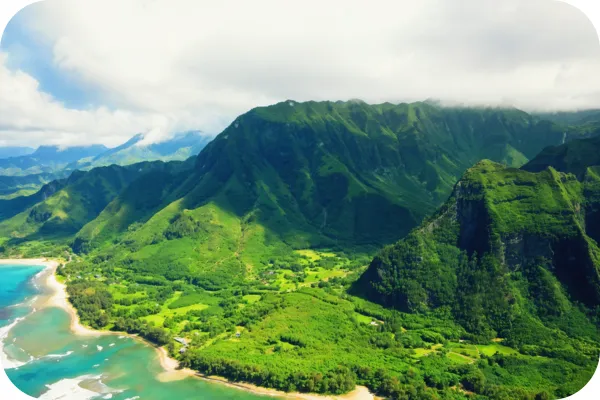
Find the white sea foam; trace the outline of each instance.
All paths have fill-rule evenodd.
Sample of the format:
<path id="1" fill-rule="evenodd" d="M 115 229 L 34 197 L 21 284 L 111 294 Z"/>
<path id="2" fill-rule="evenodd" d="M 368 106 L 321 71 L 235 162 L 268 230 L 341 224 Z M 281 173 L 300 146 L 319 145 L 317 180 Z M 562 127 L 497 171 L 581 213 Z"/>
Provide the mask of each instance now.
<path id="1" fill-rule="evenodd" d="M 96 346 L 98 351 L 102 351 L 103 349 L 103 347 L 98 345 Z"/>
<path id="2" fill-rule="evenodd" d="M 97 379 L 97 377 L 86 375 L 72 379 L 64 379 L 50 385 L 45 385 L 49 390 L 39 397 L 40 400 L 90 400 L 101 394 L 81 387 L 80 384 L 85 381 L 90 380 Z"/>
<path id="3" fill-rule="evenodd" d="M 15 319 L 11 324 L 0 328 L 0 365 L 5 369 L 9 369 L 18 368 L 26 363 L 11 359 L 10 356 L 5 353 L 4 348 L 4 341 L 10 332 L 18 323 L 24 319 L 23 317 Z"/>
<path id="4" fill-rule="evenodd" d="M 49 359 L 53 359 L 59 362 L 63 358 L 67 357 L 74 353 L 73 351 L 69 351 L 64 354 L 49 354 L 38 358 L 32 357 L 34 356 L 29 355 L 29 360 L 24 362 L 13 360 L 9 358 L 7 354 L 0 354 L 1 362 L 2 365 L 9 365 L 4 369 L 12 369 L 10 368 L 18 369 L 18 368 L 31 363 L 38 360 Z"/>
<path id="5" fill-rule="evenodd" d="M 84 348 L 87 348 L 88 346 L 89 345 L 85 344 L 81 346 Z"/>
<path id="6" fill-rule="evenodd" d="M 124 337 L 126 336 L 120 336 L 117 338 L 122 339 L 126 338 Z"/>
<path id="7" fill-rule="evenodd" d="M 24 317 L 20 317 L 20 318 L 15 319 L 12 323 L 6 326 L 0 327 L 0 340 L 4 340 L 8 335 L 9 333 L 13 328 L 15 326 L 21 321 L 25 318 Z"/>
<path id="8" fill-rule="evenodd" d="M 130 398 L 124 399 L 127 400 L 136 400 L 140 399 L 140 396 L 135 396 Z"/>
<path id="9" fill-rule="evenodd" d="M 110 393 L 106 395 L 102 398 L 105 399 L 110 399 L 114 396 L 112 395 L 114 394 Z"/>
<path id="10" fill-rule="evenodd" d="M 108 346 L 111 347 L 115 346 L 115 343 L 112 343 Z"/>
<path id="11" fill-rule="evenodd" d="M 14 308 L 27 307 L 31 307 L 34 305 L 38 298 L 38 296 L 34 296 L 34 297 L 27 299 L 26 298 L 23 302 L 7 306 L 6 308 Z M 35 307 L 32 312 L 34 312 L 36 311 Z"/>
<path id="12" fill-rule="evenodd" d="M 44 358 L 58 358 L 58 359 L 66 357 L 74 353 L 72 352 L 74 351 L 69 351 L 64 354 L 49 354 L 43 357 Z"/>

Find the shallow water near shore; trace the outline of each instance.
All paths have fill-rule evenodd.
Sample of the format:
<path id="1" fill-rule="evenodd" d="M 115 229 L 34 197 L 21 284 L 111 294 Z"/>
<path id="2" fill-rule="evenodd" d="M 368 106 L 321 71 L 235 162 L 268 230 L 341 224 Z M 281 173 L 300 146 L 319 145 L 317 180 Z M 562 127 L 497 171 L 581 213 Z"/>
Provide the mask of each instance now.
<path id="1" fill-rule="evenodd" d="M 9 379 L 22 391 L 34 397 L 45 399 L 103 399 L 126 400 L 200 399 L 247 400 L 271 398 L 190 377 L 170 382 L 161 382 L 156 378 L 162 371 L 156 350 L 149 345 L 128 337 L 113 335 L 93 337 L 76 335 L 70 331 L 70 315 L 61 308 L 46 308 L 34 312 L 34 297 L 45 290 L 34 285 L 34 277 L 44 269 L 39 266 L 21 266 L 0 266 L 0 331 L 4 337 L 2 362 Z"/>
<path id="2" fill-rule="evenodd" d="M 31 280 L 34 276 L 44 270 L 44 266 L 25 266 L 21 265 L 7 266 L 0 266 L 0 326 L 4 326 L 15 320 L 16 318 L 23 317 L 31 311 L 31 307 L 23 303 L 37 294 L 39 290 Z"/>

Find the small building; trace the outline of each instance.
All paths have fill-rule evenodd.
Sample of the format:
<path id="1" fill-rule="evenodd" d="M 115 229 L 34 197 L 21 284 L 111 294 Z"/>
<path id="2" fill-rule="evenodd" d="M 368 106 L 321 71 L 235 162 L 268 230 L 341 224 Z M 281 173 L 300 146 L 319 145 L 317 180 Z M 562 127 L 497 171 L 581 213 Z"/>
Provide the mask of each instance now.
<path id="1" fill-rule="evenodd" d="M 186 347 L 182 347 L 179 351 L 180 354 L 184 354 L 187 350 L 187 349 Z"/>
<path id="2" fill-rule="evenodd" d="M 179 337 L 175 337 L 174 340 L 179 343 L 183 345 L 183 346 L 187 346 L 188 344 L 186 339 Z"/>
<path id="3" fill-rule="evenodd" d="M 241 332 L 236 332 L 235 336 L 236 338 L 240 338 L 241 334 Z"/>

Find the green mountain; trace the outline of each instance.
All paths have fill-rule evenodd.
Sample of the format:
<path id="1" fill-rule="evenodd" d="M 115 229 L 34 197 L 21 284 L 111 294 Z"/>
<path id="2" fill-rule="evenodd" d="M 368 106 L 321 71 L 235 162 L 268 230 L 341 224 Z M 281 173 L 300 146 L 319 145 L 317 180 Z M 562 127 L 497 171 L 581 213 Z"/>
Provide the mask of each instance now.
<path id="1" fill-rule="evenodd" d="M 93 220 L 77 233 L 73 248 L 79 252 L 112 252 L 136 267 L 173 263 L 179 265 L 206 288 L 230 286 L 238 280 L 255 279 L 274 256 L 288 256 L 288 262 L 294 262 L 294 249 L 335 246 L 348 249 L 358 245 L 378 245 L 391 242 L 406 234 L 445 199 L 464 170 L 483 156 L 519 166 L 548 144 L 562 142 L 565 133 L 550 123 L 538 120 L 518 110 L 472 109 L 445 109 L 423 103 L 368 105 L 362 102 L 318 102 L 299 103 L 288 101 L 273 106 L 254 109 L 238 118 L 196 157 L 194 170 L 179 175 L 148 177 L 146 182 L 134 184 L 118 196 Z M 120 244 L 121 252 L 114 252 L 114 243 Z"/>
<path id="2" fill-rule="evenodd" d="M 41 187 L 44 184 L 54 180 L 63 178 L 67 176 L 69 172 L 59 172 L 57 173 L 44 173 L 20 176 L 4 176 L 0 175 L 0 199 L 3 196 L 14 195 L 11 197 L 18 197 L 23 194 L 16 194 L 15 192 L 20 191 L 20 193 L 27 191 L 32 191 L 28 194 L 36 193 Z"/>
<path id="3" fill-rule="evenodd" d="M 88 222 L 92 220 L 124 189 L 135 180 L 148 173 L 156 171 L 179 169 L 184 163 L 176 162 L 166 164 L 162 162 L 147 162 L 125 167 L 113 166 L 96 168 L 88 172 L 75 171 L 67 178 L 50 182 L 34 194 L 0 201 L 0 241 L 2 245 L 10 247 L 41 240 L 56 240 L 60 242 L 68 240 Z"/>
<path id="4" fill-rule="evenodd" d="M 563 133 L 547 122 L 539 121 L 517 110 L 502 111 L 496 110 L 442 109 L 424 104 L 371 106 L 361 102 L 315 103 L 284 102 L 274 106 L 256 109 L 240 117 L 200 154 L 197 163 L 196 195 L 203 199 L 220 194 L 226 197 L 225 202 L 242 214 L 249 212 L 257 201 L 274 202 L 294 225 L 299 223 L 307 229 L 340 239 L 363 235 L 370 237 L 372 229 L 364 225 L 384 224 L 379 230 L 389 230 L 389 237 L 398 237 L 396 226 L 398 218 L 406 222 L 402 225 L 412 225 L 442 202 L 464 170 L 481 158 L 488 157 L 514 165 L 521 165 L 547 145 L 562 142 Z M 366 215 L 371 209 L 380 209 L 381 221 L 373 221 L 372 216 Z"/>
<path id="5" fill-rule="evenodd" d="M 378 303 L 409 312 L 427 312 L 444 308 L 450 310 L 455 319 L 475 338 L 484 341 L 500 336 L 509 345 L 528 349 L 539 354 L 552 351 L 569 351 L 578 347 L 568 340 L 598 341 L 597 318 L 600 302 L 600 251 L 597 244 L 599 219 L 596 212 L 600 185 L 598 167 L 590 167 L 580 181 L 574 175 L 561 173 L 550 167 L 536 173 L 510 168 L 488 161 L 482 161 L 468 171 L 458 183 L 449 199 L 438 212 L 399 242 L 382 250 L 353 288 Z"/>
<path id="6" fill-rule="evenodd" d="M 541 171 L 551 166 L 560 171 L 572 173 L 582 178 L 588 173 L 588 167 L 600 165 L 600 137 L 594 137 L 590 138 L 577 140 L 558 146 L 549 146 L 542 151 L 522 168 L 525 170 L 535 172 Z"/>
<path id="7" fill-rule="evenodd" d="M 599 339 L 598 314 L 600 310 L 600 250 L 598 246 L 600 221 L 597 211 L 600 186 L 600 168 L 594 159 L 579 176 L 558 172 L 552 165 L 546 154 L 565 153 L 551 147 L 525 167 L 540 172 L 532 172 L 511 168 L 484 160 L 468 170 L 455 187 L 449 199 L 438 211 L 396 244 L 384 248 L 373 260 L 367 270 L 353 286 L 353 291 L 385 306 L 411 313 L 430 314 L 445 310 L 470 334 L 466 337 L 481 343 L 501 337 L 504 344 L 519 349 L 522 354 L 551 356 L 596 368 Z M 580 140 L 560 147 L 574 157 L 578 150 L 585 149 L 589 140 Z M 580 172 L 582 165 L 565 163 L 560 159 L 558 166 Z"/>

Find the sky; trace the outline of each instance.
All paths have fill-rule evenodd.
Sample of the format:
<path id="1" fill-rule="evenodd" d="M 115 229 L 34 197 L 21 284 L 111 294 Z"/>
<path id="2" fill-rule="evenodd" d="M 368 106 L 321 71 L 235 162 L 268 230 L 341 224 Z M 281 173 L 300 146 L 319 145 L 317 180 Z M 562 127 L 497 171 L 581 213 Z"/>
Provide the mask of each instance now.
<path id="1" fill-rule="evenodd" d="M 584 14 L 566 3 L 548 0 L 369 0 L 307 0 L 292 2 L 269 0 L 238 1 L 158 0 L 105 0 L 99 1 L 45 0 L 22 9 L 9 23 L 0 42 L 0 146 L 53 144 L 65 146 L 99 143 L 114 147 L 137 133 L 146 134 L 146 143 L 163 140 L 180 131 L 197 130 L 216 135 L 239 115 L 253 108 L 291 99 L 296 101 L 361 99 L 370 103 L 397 103 L 439 98 L 443 103 L 476 106 L 513 106 L 529 111 L 546 111 L 600 108 L 600 43 L 594 27 Z"/>

